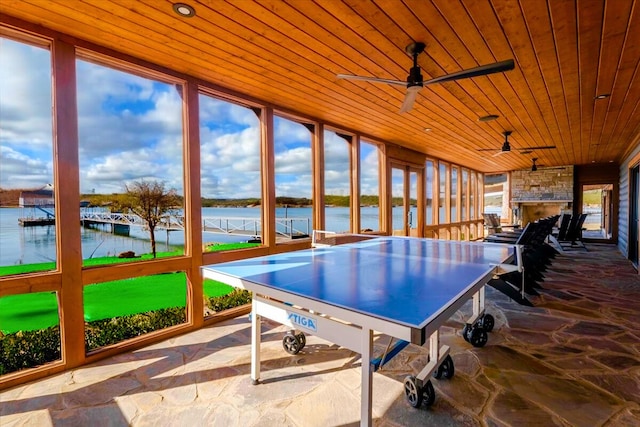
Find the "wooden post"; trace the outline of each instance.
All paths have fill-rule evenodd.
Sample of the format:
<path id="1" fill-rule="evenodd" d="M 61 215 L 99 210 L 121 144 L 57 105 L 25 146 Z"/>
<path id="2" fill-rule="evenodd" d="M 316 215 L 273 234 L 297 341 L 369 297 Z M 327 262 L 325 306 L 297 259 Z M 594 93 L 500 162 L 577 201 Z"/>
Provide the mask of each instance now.
<path id="1" fill-rule="evenodd" d="M 272 107 L 265 107 L 261 112 L 260 116 L 261 138 L 261 170 L 262 192 L 263 203 L 261 215 L 262 217 L 262 242 L 271 248 L 275 247 L 276 241 L 275 226 L 275 153 L 274 130 L 274 115 Z"/>
<path id="2" fill-rule="evenodd" d="M 198 86 L 192 82 L 187 82 L 184 87 L 183 106 L 183 122 L 185 127 L 183 131 L 184 145 L 184 210 L 185 218 L 190 218 L 185 223 L 185 254 L 191 257 L 191 266 L 187 273 L 187 318 L 190 324 L 195 327 L 202 326 L 204 319 L 204 302 L 203 281 L 199 267 L 203 264 L 203 253 L 201 195 L 200 175 L 201 163 L 199 132 L 199 95 Z"/>
<path id="3" fill-rule="evenodd" d="M 52 44 L 53 110 L 53 133 L 54 155 L 54 177 L 57 247 L 57 255 L 58 267 L 61 273 L 61 290 L 59 295 L 61 322 L 60 321 L 62 357 L 67 369 L 81 365 L 85 361 L 82 262 L 80 219 L 79 150 L 76 95 L 76 58 L 74 46 L 55 39 Z"/>

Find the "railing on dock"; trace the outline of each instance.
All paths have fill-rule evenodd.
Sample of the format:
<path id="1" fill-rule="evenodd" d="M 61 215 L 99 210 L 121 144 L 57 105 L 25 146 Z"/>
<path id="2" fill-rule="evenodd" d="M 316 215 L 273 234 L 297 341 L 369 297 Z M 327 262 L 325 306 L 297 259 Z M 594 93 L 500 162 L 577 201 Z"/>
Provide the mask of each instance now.
<path id="1" fill-rule="evenodd" d="M 203 217 L 203 231 L 217 232 L 228 234 L 238 234 L 256 236 L 261 235 L 262 229 L 260 218 L 224 217 Z M 278 235 L 290 238 L 308 237 L 310 234 L 311 226 L 310 219 L 302 217 L 298 218 L 290 217 L 285 218 L 276 218 L 276 232 Z"/>
<path id="2" fill-rule="evenodd" d="M 251 236 L 260 236 L 262 232 L 261 218 L 225 217 L 202 217 L 203 231 L 228 234 L 235 234 Z M 81 210 L 80 215 L 81 224 L 85 226 L 101 224 L 132 226 L 137 226 L 147 229 L 147 224 L 140 216 L 133 214 L 94 211 L 90 210 Z M 276 218 L 276 235 L 292 239 L 309 237 L 311 232 L 311 219 L 303 217 L 287 217 L 283 218 Z M 184 230 L 185 220 L 183 215 L 168 214 L 164 216 L 161 222 L 157 225 L 157 229 L 164 229 L 170 231 Z M 20 225 L 25 226 L 54 225 L 55 218 L 19 218 Z"/>

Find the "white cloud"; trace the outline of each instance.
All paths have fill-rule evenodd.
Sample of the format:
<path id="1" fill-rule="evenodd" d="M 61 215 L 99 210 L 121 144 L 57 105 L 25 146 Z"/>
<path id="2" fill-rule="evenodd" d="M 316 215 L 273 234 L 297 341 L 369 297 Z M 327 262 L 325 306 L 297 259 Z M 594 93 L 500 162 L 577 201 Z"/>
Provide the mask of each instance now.
<path id="1" fill-rule="evenodd" d="M 51 104 L 51 62 L 49 50 L 16 42 L 4 38 L 0 38 L 0 173 L 0 188 L 40 187 L 53 181 L 53 172 L 51 166 L 53 147 Z"/>
<path id="2" fill-rule="evenodd" d="M 38 159 L 23 154 L 5 145 L 0 145 L 0 187 L 5 188 L 39 188 L 52 181 L 53 173 L 51 160 Z"/>
<path id="3" fill-rule="evenodd" d="M 174 86 L 85 61 L 77 60 L 80 179 L 81 192 L 111 193 L 123 191 L 125 183 L 141 179 L 159 180 L 182 193 L 183 185 L 182 98 Z M 0 146 L 1 150 L 0 187 L 37 187 L 53 181 L 52 162 L 51 85 L 50 54 L 47 50 L 0 38 Z M 261 197 L 260 120 L 251 109 L 200 94 L 201 192 L 205 198 Z M 274 120 L 276 181 L 277 196 L 311 197 L 311 132 L 304 125 L 276 116 Z M 325 187 L 328 194 L 349 194 L 349 146 L 344 139 L 329 131 L 325 134 Z M 377 157 L 363 149 L 362 185 L 364 195 L 377 192 Z"/>

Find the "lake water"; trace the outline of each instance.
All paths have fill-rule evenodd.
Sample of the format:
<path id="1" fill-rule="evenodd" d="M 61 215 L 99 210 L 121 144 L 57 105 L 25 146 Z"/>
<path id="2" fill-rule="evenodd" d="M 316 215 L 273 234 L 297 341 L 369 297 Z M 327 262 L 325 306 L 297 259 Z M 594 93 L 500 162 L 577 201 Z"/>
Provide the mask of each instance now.
<path id="1" fill-rule="evenodd" d="M 17 222 L 20 217 L 33 216 L 33 212 L 28 209 L 18 208 L 0 208 L 0 266 L 37 263 L 56 260 L 56 239 L 54 226 L 21 227 Z M 125 251 L 132 251 L 138 254 L 150 252 L 148 232 L 139 227 L 131 227 L 128 236 L 113 234 L 107 227 L 103 230 L 80 227 L 81 231 L 82 251 L 84 259 L 95 257 L 112 256 Z M 203 208 L 202 217 L 245 218 L 260 218 L 260 208 Z M 349 209 L 344 207 L 326 208 L 326 229 L 332 231 L 342 231 L 349 230 Z M 170 251 L 184 246 L 184 233 L 180 231 L 172 231 L 156 230 L 157 251 Z M 289 208 L 276 208 L 276 218 L 301 218 L 294 223 L 299 229 L 303 224 L 306 232 L 306 222 L 302 219 L 308 219 L 309 228 L 311 228 L 312 208 Z M 378 207 L 362 207 L 361 212 L 362 228 L 378 229 Z M 203 242 L 240 242 L 247 241 L 247 236 L 232 235 L 220 233 L 203 232 Z M 394 225 L 402 222 L 402 207 L 394 208 Z M 412 218 L 417 218 L 414 208 Z"/>

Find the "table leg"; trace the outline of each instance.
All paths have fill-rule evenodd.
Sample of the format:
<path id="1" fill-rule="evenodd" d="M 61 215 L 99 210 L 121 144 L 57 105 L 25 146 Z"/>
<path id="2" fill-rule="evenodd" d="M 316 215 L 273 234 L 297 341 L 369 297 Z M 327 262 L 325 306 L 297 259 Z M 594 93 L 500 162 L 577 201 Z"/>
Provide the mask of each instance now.
<path id="1" fill-rule="evenodd" d="M 256 299 L 252 300 L 252 314 L 251 321 L 252 325 L 251 346 L 251 376 L 252 384 L 256 385 L 259 383 L 260 375 L 260 357 L 261 335 L 261 318 L 259 314 Z"/>
<path id="2" fill-rule="evenodd" d="M 373 370 L 370 362 L 372 358 L 373 348 L 373 330 L 366 328 L 362 328 L 361 359 L 361 370 L 362 374 L 361 395 L 361 427 L 367 427 L 372 426 L 372 386 Z"/>

